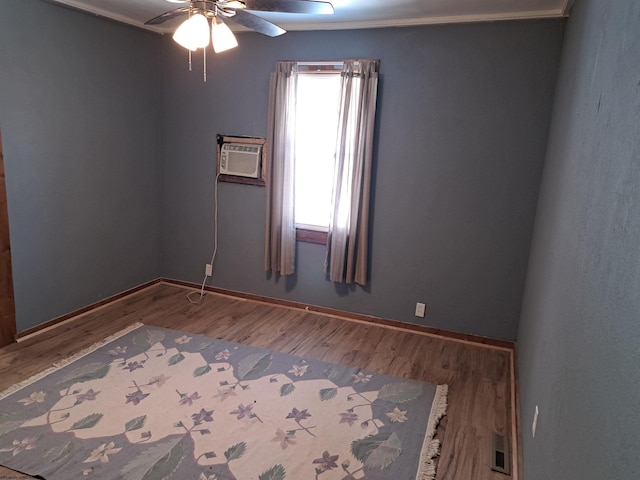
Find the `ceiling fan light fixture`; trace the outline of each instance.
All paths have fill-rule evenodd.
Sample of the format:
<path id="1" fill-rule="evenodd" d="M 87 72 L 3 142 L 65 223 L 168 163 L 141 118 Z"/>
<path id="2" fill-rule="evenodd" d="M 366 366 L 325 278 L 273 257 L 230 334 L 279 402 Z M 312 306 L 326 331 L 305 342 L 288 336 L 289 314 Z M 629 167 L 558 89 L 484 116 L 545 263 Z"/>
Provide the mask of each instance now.
<path id="1" fill-rule="evenodd" d="M 221 5 L 226 8 L 238 9 L 242 9 L 246 8 L 245 4 L 243 2 L 234 0 L 229 0 L 231 1 L 223 2 L 225 3 Z"/>
<path id="2" fill-rule="evenodd" d="M 237 39 L 229 27 L 225 23 L 214 17 L 212 24 L 211 33 L 213 48 L 216 54 L 237 47 L 238 45 Z"/>
<path id="3" fill-rule="evenodd" d="M 195 14 L 181 24 L 173 35 L 173 39 L 182 46 L 192 51 L 208 46 L 209 42 L 209 25 L 205 16 L 201 14 Z"/>

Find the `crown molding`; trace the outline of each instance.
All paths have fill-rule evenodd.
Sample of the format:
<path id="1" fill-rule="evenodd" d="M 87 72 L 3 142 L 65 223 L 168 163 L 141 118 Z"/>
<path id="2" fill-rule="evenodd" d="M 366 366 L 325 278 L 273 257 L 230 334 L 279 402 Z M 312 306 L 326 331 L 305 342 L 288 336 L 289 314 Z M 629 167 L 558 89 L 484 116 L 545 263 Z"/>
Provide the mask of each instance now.
<path id="1" fill-rule="evenodd" d="M 562 8 L 563 17 L 564 16 L 568 16 L 570 11 L 573 6 L 575 2 L 575 0 L 564 0 L 564 4 Z"/>
<path id="2" fill-rule="evenodd" d="M 430 17 L 423 17 L 403 19 L 359 21 L 355 22 L 307 22 L 303 23 L 289 22 L 280 22 L 280 26 L 289 31 L 318 30 L 368 29 L 373 28 L 405 27 L 414 26 L 493 22 L 502 21 L 528 20 L 562 18 L 568 15 L 563 13 L 564 9 L 554 10 L 500 13 L 501 14 L 456 15 L 452 16 Z"/>
<path id="3" fill-rule="evenodd" d="M 64 7 L 67 7 L 78 12 L 105 18 L 121 23 L 136 27 L 145 30 L 160 34 L 168 32 L 169 30 L 165 28 L 160 28 L 157 26 L 146 25 L 129 17 L 98 7 L 92 5 L 88 5 L 81 0 L 45 0 L 46 2 Z M 174 26 L 171 30 L 175 28 Z"/>

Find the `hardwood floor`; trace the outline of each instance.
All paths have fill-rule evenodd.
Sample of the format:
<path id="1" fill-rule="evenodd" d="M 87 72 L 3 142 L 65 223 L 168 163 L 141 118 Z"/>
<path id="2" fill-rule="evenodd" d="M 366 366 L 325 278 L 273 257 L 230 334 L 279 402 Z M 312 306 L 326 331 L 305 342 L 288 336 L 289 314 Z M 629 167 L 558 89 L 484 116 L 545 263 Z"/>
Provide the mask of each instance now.
<path id="1" fill-rule="evenodd" d="M 136 322 L 190 332 L 346 365 L 356 366 L 386 374 L 449 385 L 448 412 L 437 432 L 443 443 L 436 480 L 503 480 L 509 477 L 491 470 L 491 436 L 493 431 L 512 437 L 511 381 L 511 351 L 411 332 L 211 293 L 206 294 L 199 306 L 189 303 L 186 298 L 187 288 L 159 283 L 112 303 L 0 349 L 0 391 L 49 367 L 53 364 Z M 27 478 L 17 475 L 12 477 L 0 468 L 0 478 Z"/>

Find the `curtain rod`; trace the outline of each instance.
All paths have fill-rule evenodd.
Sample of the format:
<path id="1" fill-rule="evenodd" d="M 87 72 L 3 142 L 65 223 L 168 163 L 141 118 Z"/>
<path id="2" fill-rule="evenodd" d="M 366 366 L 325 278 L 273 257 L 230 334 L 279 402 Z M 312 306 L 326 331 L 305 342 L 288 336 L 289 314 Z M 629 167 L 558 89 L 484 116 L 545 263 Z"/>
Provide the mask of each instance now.
<path id="1" fill-rule="evenodd" d="M 375 62 L 375 63 L 379 69 L 380 59 L 349 59 L 345 60 L 337 60 L 329 61 L 325 60 L 313 61 L 301 61 L 293 60 L 285 61 L 281 60 L 277 62 L 287 62 L 296 63 L 299 73 L 312 74 L 327 74 L 340 73 L 346 62 L 354 62 L 355 69 L 359 74 L 359 71 L 362 67 L 362 62 Z"/>
<path id="2" fill-rule="evenodd" d="M 354 62 L 359 63 L 366 60 L 379 62 L 379 60 L 369 59 L 346 59 L 342 60 L 326 60 L 310 61 L 288 60 L 279 60 L 281 61 L 294 62 L 300 65 L 306 66 L 309 65 L 341 65 L 347 62 Z"/>

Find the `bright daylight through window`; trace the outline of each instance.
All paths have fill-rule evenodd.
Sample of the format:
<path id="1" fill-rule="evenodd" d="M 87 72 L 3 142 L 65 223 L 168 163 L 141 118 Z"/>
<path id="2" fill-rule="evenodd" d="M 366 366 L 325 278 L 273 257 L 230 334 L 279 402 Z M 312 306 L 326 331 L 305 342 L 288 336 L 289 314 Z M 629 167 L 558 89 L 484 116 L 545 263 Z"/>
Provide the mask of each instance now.
<path id="1" fill-rule="evenodd" d="M 301 73 L 298 78 L 296 117 L 295 188 L 295 221 L 298 228 L 327 231 L 329 225 L 333 186 L 336 137 L 339 113 L 340 71 L 328 73 Z"/>

